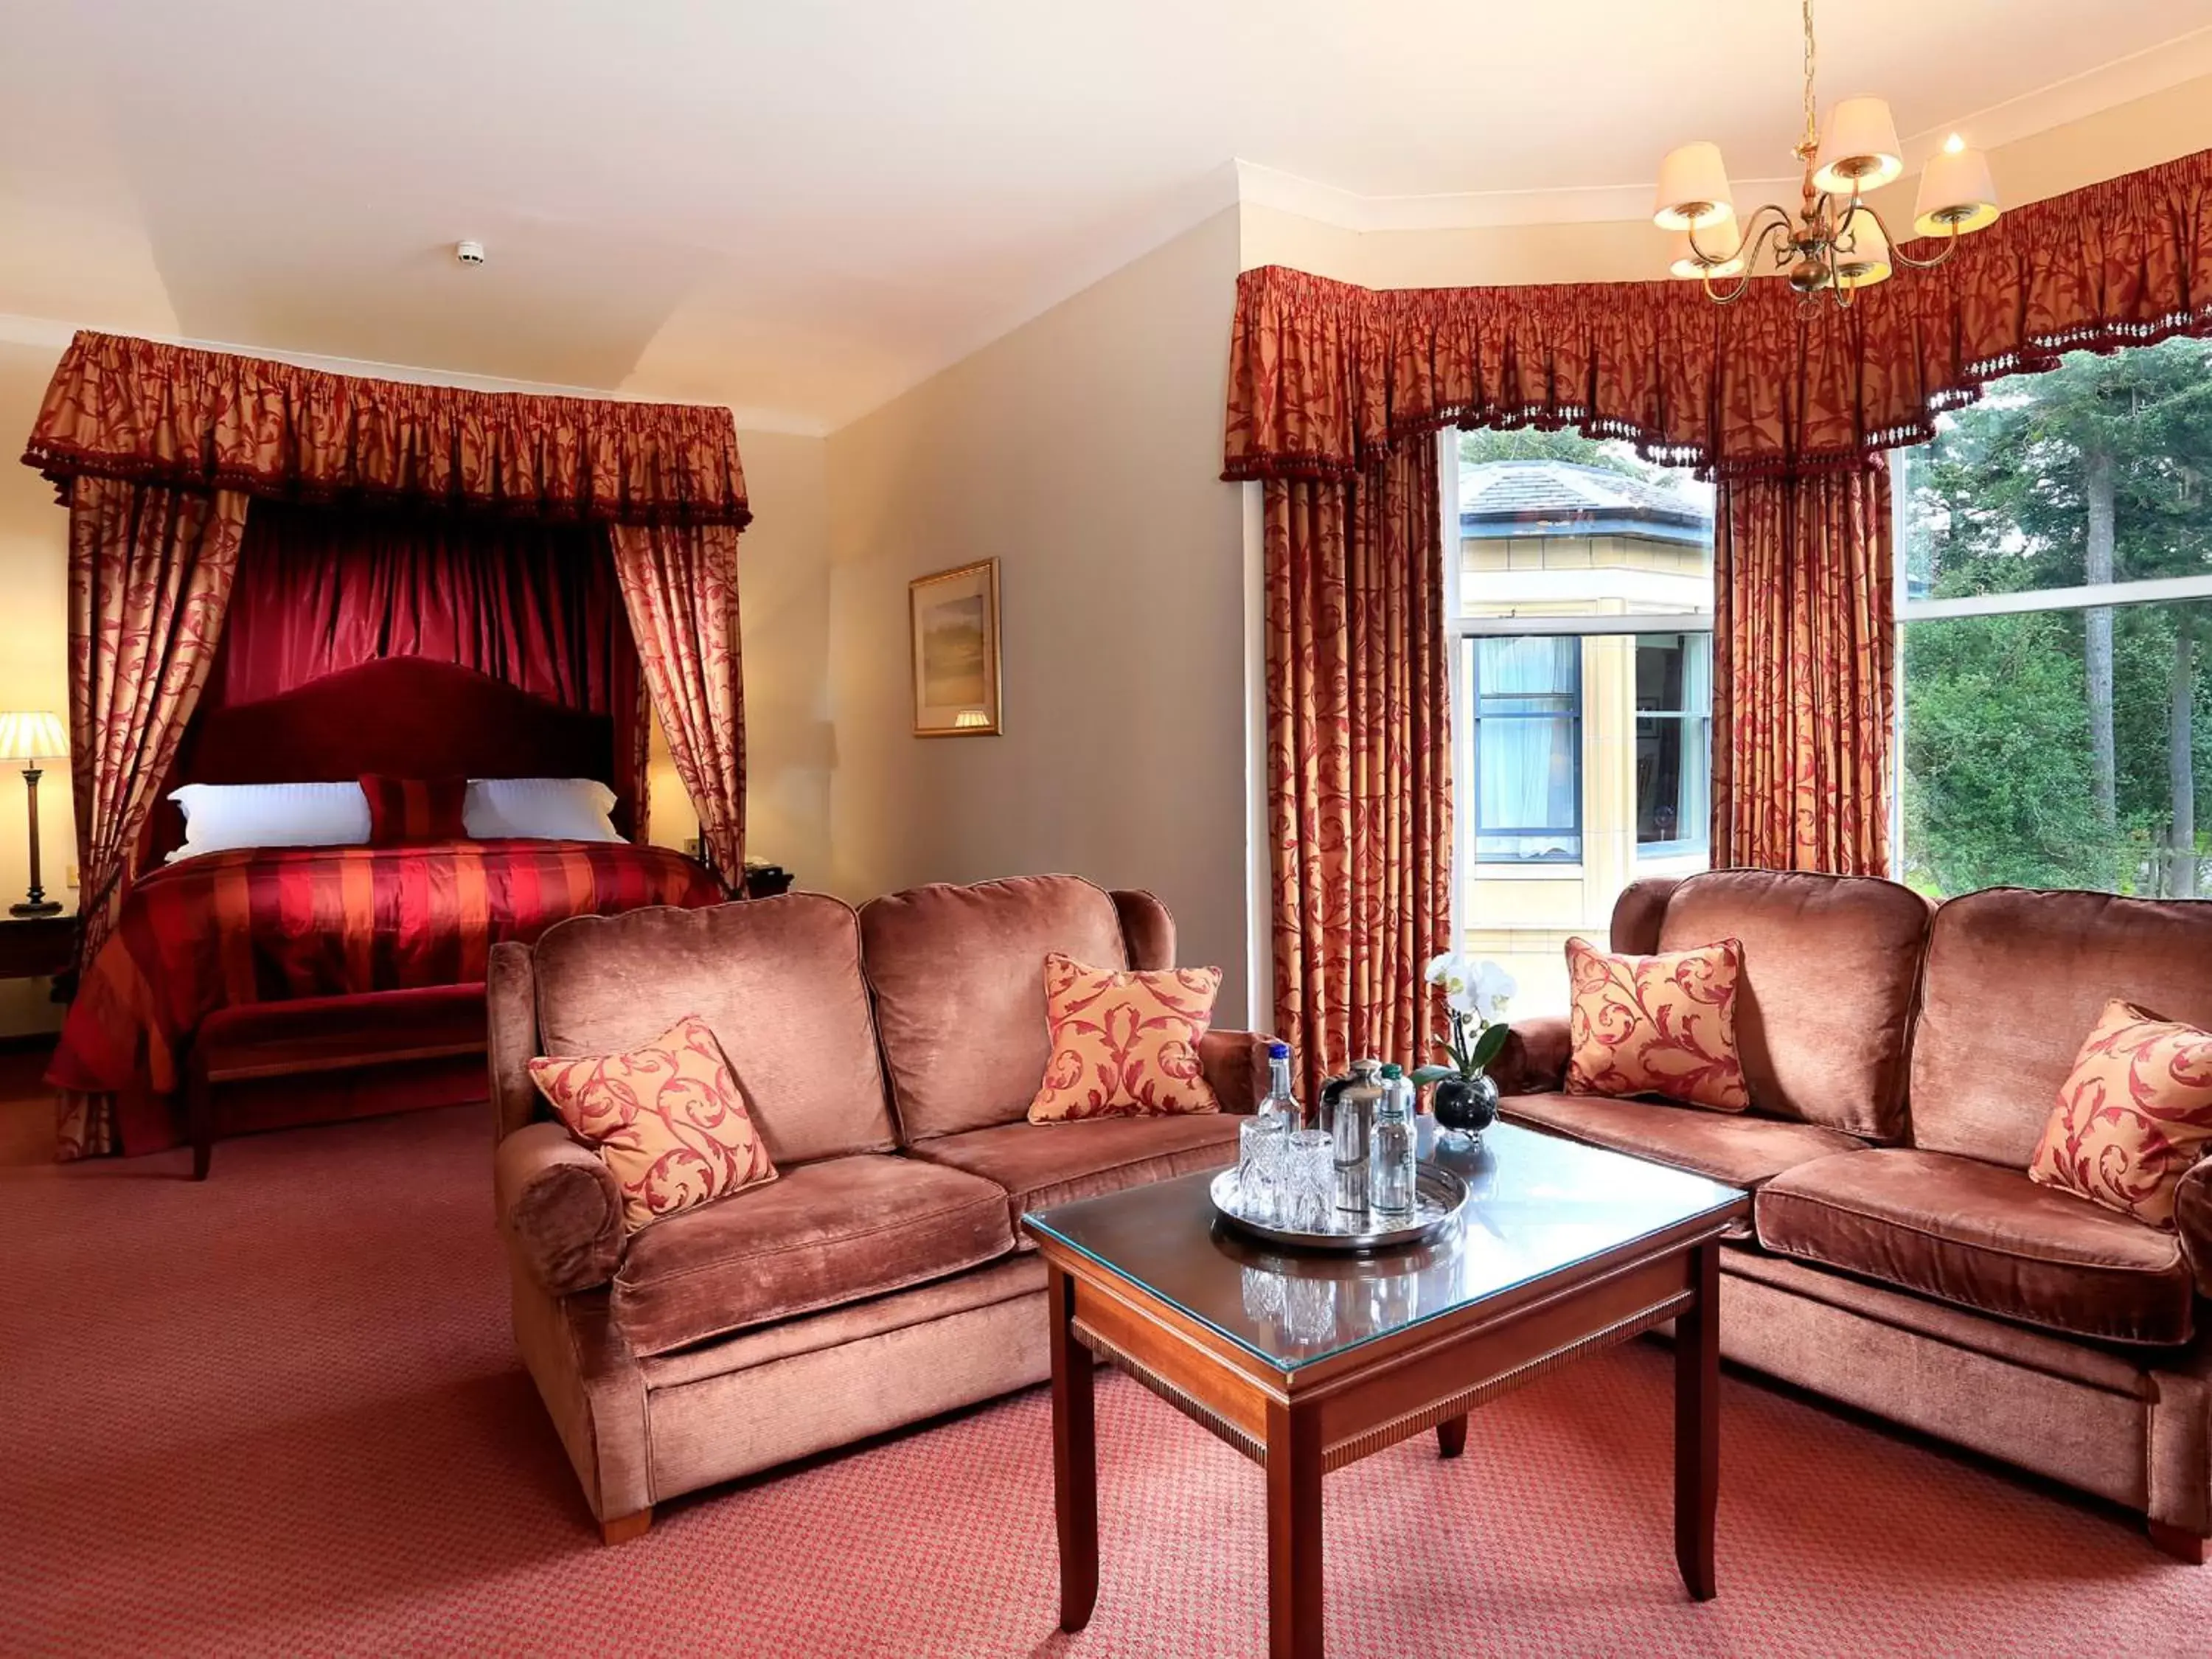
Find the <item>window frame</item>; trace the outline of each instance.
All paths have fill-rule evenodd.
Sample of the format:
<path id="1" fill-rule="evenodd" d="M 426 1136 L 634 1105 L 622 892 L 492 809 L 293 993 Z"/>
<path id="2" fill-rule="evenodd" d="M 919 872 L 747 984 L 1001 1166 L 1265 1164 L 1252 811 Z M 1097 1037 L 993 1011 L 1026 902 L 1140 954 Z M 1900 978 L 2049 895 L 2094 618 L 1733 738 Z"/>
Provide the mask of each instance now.
<path id="1" fill-rule="evenodd" d="M 1502 869 L 1560 870 L 1582 866 L 1584 844 L 1584 780 L 1585 678 L 1579 642 L 1569 659 L 1572 665 L 1571 685 L 1564 691 L 1494 694 L 1500 698 L 1545 696 L 1566 698 L 1571 706 L 1564 711 L 1515 711 L 1483 714 L 1480 641 L 1482 637 L 1522 638 L 1527 634 L 1467 635 L 1456 647 L 1465 659 L 1462 674 L 1470 679 L 1465 707 L 1470 721 L 1468 814 L 1474 864 Z M 1486 720 L 1565 720 L 1571 724 L 1573 771 L 1571 827 L 1484 825 L 1480 819 L 1482 722 Z M 1572 854 L 1561 857 L 1483 857 L 1480 844 L 1484 836 L 1572 840 Z"/>
<path id="2" fill-rule="evenodd" d="M 1889 877 L 1902 884 L 1906 876 L 1904 810 L 1906 755 L 1906 629 L 1914 623 L 2054 611 L 2071 611 L 2212 599 L 2212 575 L 2150 578 L 2055 588 L 1939 599 L 1911 599 L 1905 556 L 1912 472 L 1923 444 L 1889 451 L 1893 635 Z"/>
<path id="3" fill-rule="evenodd" d="M 1706 641 L 1705 672 L 1708 702 L 1702 713 L 1682 708 L 1665 710 L 1632 709 L 1631 719 L 1632 735 L 1637 724 L 1647 720 L 1672 720 L 1687 727 L 1691 722 L 1702 722 L 1704 728 L 1704 750 L 1706 766 L 1708 809 L 1711 802 L 1712 708 L 1711 703 L 1711 632 L 1709 616 L 1706 627 L 1644 630 L 1636 637 L 1662 637 L 1671 633 L 1686 637 L 1701 634 Z M 1700 852 L 1711 853 L 1711 811 L 1697 836 L 1647 843 L 1639 840 L 1633 844 L 1632 857 L 1638 860 L 1657 860 L 1685 857 Z M 1640 816 L 1642 802 L 1637 803 Z"/>

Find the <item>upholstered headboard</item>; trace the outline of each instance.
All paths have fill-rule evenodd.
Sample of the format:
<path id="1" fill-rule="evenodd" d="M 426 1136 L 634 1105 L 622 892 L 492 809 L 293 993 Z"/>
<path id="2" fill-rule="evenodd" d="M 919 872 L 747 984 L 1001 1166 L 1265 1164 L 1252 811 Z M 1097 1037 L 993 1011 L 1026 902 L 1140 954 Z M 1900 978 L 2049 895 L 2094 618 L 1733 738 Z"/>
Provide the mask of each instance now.
<path id="1" fill-rule="evenodd" d="M 472 670 L 422 658 L 397 656 L 331 674 L 273 697 L 205 711 L 191 723 L 168 784 L 346 781 L 368 772 L 409 777 L 586 777 L 617 789 L 613 722 L 610 717 L 568 708 Z M 156 814 L 152 853 L 157 859 L 183 842 L 182 815 L 165 799 Z M 634 820 L 633 802 L 620 799 L 613 814 L 617 830 L 628 836 Z"/>

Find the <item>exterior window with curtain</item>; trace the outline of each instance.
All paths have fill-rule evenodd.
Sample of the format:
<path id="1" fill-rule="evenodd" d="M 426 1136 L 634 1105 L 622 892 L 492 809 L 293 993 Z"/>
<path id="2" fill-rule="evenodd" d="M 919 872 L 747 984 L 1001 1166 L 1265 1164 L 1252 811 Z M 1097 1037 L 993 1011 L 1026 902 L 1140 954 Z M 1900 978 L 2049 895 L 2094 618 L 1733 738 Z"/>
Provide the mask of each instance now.
<path id="1" fill-rule="evenodd" d="M 1475 848 L 1480 862 L 1578 861 L 1581 856 L 1581 700 L 1579 641 L 1558 637 L 1498 637 L 1470 641 L 1475 739 Z"/>
<path id="2" fill-rule="evenodd" d="M 1902 732 L 1891 848 L 1899 879 L 1933 896 L 1996 885 L 2084 889 L 2166 899 L 2212 896 L 2212 342 L 2183 338 L 2109 354 L 2070 353 L 2056 370 L 1996 383 L 1979 404 L 1940 416 L 1934 442 L 1896 455 L 1897 605 Z"/>
<path id="3" fill-rule="evenodd" d="M 1456 558 L 1447 558 L 1455 654 L 1461 836 L 1456 883 L 1463 948 L 1503 963 L 1522 986 L 1516 1006 L 1532 1014 L 1564 1012 L 1568 1001 L 1563 946 L 1570 935 L 1604 939 L 1619 892 L 1640 877 L 1691 873 L 1709 863 L 1712 781 L 1712 493 L 1685 472 L 1646 465 L 1629 447 L 1563 433 L 1522 431 L 1450 434 L 1458 483 Z"/>
<path id="4" fill-rule="evenodd" d="M 1637 851 L 1641 859 L 1705 847 L 1710 835 L 1711 737 L 1711 635 L 1686 633 L 1638 635 L 1635 641 Z"/>

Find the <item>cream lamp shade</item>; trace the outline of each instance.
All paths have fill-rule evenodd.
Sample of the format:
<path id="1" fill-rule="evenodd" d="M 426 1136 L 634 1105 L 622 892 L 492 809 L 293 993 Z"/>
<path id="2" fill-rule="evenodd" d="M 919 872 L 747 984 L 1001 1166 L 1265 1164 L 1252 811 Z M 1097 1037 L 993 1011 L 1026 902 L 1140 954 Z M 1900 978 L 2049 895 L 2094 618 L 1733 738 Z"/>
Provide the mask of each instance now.
<path id="1" fill-rule="evenodd" d="M 0 759 L 33 761 L 43 758 L 60 758 L 68 753 L 65 734 L 59 719 L 52 712 L 0 712 Z"/>
<path id="2" fill-rule="evenodd" d="M 1841 100 L 1832 111 L 1813 180 L 1817 190 L 1841 196 L 1873 190 L 1898 178 L 1903 172 L 1902 151 L 1887 102 L 1878 97 L 1855 97 Z"/>
<path id="3" fill-rule="evenodd" d="M 1915 230 L 1922 235 L 1962 234 L 1984 228 L 1999 217 L 1999 207 L 1986 152 L 1966 147 L 1960 136 L 1954 133 L 1930 160 L 1922 175 L 1916 209 Z"/>
<path id="4" fill-rule="evenodd" d="M 1694 246 L 1690 231 L 1683 230 L 1672 233 L 1670 273 L 1678 277 L 1695 280 L 1707 276 L 1718 280 L 1739 276 L 1746 267 L 1744 259 L 1734 256 L 1741 236 L 1732 212 L 1718 218 L 1698 228 Z"/>
<path id="5" fill-rule="evenodd" d="M 1662 229 L 1680 230 L 1715 223 L 1724 216 L 1733 220 L 1732 192 L 1719 147 L 1710 142 L 1699 141 L 1683 145 L 1668 153 L 1662 165 L 1654 221 Z"/>
<path id="6" fill-rule="evenodd" d="M 1861 207 L 1850 214 L 1840 228 L 1834 255 L 1837 284 L 1847 289 L 1863 288 L 1886 280 L 1893 273 L 1888 245 L 1875 213 Z"/>

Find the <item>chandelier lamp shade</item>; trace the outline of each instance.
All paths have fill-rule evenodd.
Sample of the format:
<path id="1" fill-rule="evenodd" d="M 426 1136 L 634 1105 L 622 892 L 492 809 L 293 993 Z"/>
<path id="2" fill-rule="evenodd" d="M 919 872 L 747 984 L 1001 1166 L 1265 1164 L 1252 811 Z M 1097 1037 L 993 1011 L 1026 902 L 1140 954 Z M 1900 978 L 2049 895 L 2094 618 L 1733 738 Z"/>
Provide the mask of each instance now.
<path id="1" fill-rule="evenodd" d="M 1741 297 L 1757 274 L 1782 274 L 1809 306 L 1825 295 L 1847 308 L 1856 290 L 1887 279 L 1899 264 L 1925 270 L 1943 264 L 1955 252 L 1957 238 L 1992 223 L 2000 213 L 1987 156 L 1954 134 L 1923 171 L 1913 224 L 1914 234 L 1943 239 L 1939 252 L 1927 258 L 1906 253 L 1865 195 L 1902 176 L 1904 155 L 1888 105 L 1881 97 L 1853 96 L 1834 105 L 1823 131 L 1817 115 L 1814 0 L 1803 0 L 1803 134 L 1794 149 L 1802 169 L 1802 204 L 1795 211 L 1770 202 L 1739 219 L 1723 158 L 1717 144 L 1701 140 L 1677 147 L 1662 162 L 1653 220 L 1673 237 L 1670 269 L 1676 276 L 1701 281 L 1710 299 L 1725 305 Z"/>
<path id="2" fill-rule="evenodd" d="M 26 900 L 10 906 L 10 915 L 21 917 L 52 915 L 62 910 L 60 902 L 46 900 L 41 883 L 40 832 L 37 789 L 41 778 L 40 760 L 62 758 L 68 753 L 63 725 L 54 713 L 41 712 L 0 712 L 0 759 L 23 762 L 29 821 L 28 863 L 28 891 Z"/>

